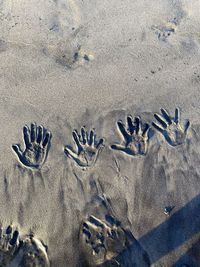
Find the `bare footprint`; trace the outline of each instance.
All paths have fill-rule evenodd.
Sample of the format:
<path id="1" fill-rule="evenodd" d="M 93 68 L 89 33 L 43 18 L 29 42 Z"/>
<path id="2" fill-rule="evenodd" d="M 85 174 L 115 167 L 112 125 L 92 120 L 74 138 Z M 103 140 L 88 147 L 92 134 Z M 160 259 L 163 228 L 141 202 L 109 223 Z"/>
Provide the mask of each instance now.
<path id="1" fill-rule="evenodd" d="M 104 147 L 103 142 L 104 142 L 102 138 L 98 141 L 96 140 L 96 136 L 93 130 L 91 130 L 89 134 L 84 127 L 83 128 L 82 126 L 80 136 L 79 134 L 75 129 L 72 134 L 72 135 L 77 148 L 77 152 L 74 152 L 72 148 L 68 146 L 65 146 L 64 151 L 68 157 L 72 159 L 81 167 L 92 167 L 95 163 L 98 158 L 100 152 L 103 147 Z"/>
<path id="2" fill-rule="evenodd" d="M 24 126 L 23 131 L 24 141 L 25 147 L 24 151 L 21 150 L 19 145 L 16 145 L 18 144 L 12 146 L 13 150 L 16 154 L 19 160 L 25 167 L 38 169 L 38 168 L 42 167 L 47 157 L 49 145 L 50 144 L 51 134 L 49 131 L 45 131 L 45 129 L 41 125 L 37 127 L 36 123 L 31 123 L 31 125 L 30 130 L 28 126 Z"/>
<path id="3" fill-rule="evenodd" d="M 159 124 L 158 124 L 154 122 L 152 124 L 158 131 L 162 133 L 169 145 L 170 144 L 172 146 L 176 146 L 180 145 L 184 143 L 186 139 L 188 129 L 190 125 L 190 123 L 188 120 L 183 128 L 180 124 L 180 112 L 178 108 L 175 109 L 175 117 L 171 117 L 168 112 L 164 109 L 162 107 L 161 111 L 162 115 L 156 114 L 154 114 L 154 116 Z"/>

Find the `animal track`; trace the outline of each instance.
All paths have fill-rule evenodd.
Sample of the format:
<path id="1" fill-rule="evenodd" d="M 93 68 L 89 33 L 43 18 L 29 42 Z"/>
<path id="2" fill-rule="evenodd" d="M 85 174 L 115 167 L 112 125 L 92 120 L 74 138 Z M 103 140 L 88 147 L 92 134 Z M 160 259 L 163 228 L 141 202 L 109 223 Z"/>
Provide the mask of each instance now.
<path id="1" fill-rule="evenodd" d="M 0 228 L 0 267 L 49 267 L 49 262 L 45 246 L 38 240 L 31 235 L 26 236 L 21 238 L 17 229 L 14 230 L 12 225 L 9 225 L 6 229 Z"/>
<path id="2" fill-rule="evenodd" d="M 111 259 L 116 256 L 125 249 L 128 243 L 128 238 L 126 235 L 126 233 L 120 225 L 120 222 L 110 215 L 105 215 L 105 222 L 91 215 L 84 223 L 83 221 L 82 230 L 83 238 L 86 244 L 91 251 L 91 253 L 95 259 L 96 264 L 100 264 L 106 261 Z"/>
<path id="3" fill-rule="evenodd" d="M 124 139 L 124 143 L 123 145 L 119 144 L 115 144 L 111 146 L 112 149 L 121 151 L 132 156 L 141 155 L 145 155 L 147 152 L 148 148 L 149 138 L 148 134 L 150 129 L 148 124 L 145 124 L 144 128 L 142 130 L 142 125 L 141 121 L 139 117 L 135 117 L 134 123 L 132 119 L 129 115 L 127 118 L 127 130 L 124 124 L 120 121 L 117 122 L 118 128 L 120 132 Z"/>
<path id="4" fill-rule="evenodd" d="M 184 128 L 181 126 L 179 122 L 180 118 L 180 112 L 178 108 L 175 109 L 175 116 L 174 118 L 170 116 L 166 110 L 162 108 L 161 111 L 162 115 L 156 114 L 154 114 L 154 116 L 159 124 L 153 122 L 152 124 L 156 129 L 162 133 L 166 140 L 171 146 L 175 146 L 183 144 L 185 142 L 187 134 L 187 131 L 190 125 L 190 123 L 188 120 Z"/>
<path id="5" fill-rule="evenodd" d="M 72 135 L 75 143 L 77 147 L 77 152 L 75 152 L 68 146 L 64 147 L 64 151 L 68 157 L 72 158 L 80 167 L 90 167 L 94 165 L 97 159 L 102 148 L 104 147 L 102 137 L 97 143 L 96 139 L 96 135 L 92 129 L 89 134 L 83 126 L 81 129 L 81 132 L 80 136 L 76 130 L 73 131 Z"/>
<path id="6" fill-rule="evenodd" d="M 30 130 L 28 126 L 24 126 L 23 130 L 25 149 L 23 152 L 18 144 L 11 146 L 18 157 L 19 160 L 24 166 L 32 168 L 40 168 L 44 163 L 46 159 L 48 153 L 49 143 L 50 145 L 51 134 L 49 131 L 45 131 L 45 129 L 41 125 L 37 127 L 36 123 L 31 123 L 31 125 Z"/>

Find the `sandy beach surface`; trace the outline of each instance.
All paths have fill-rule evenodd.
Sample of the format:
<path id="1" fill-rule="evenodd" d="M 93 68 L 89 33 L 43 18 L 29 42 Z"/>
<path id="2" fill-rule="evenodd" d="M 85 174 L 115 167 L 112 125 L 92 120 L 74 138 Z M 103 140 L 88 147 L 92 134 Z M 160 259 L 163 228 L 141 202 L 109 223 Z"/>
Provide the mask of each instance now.
<path id="1" fill-rule="evenodd" d="M 99 1 L 79 0 L 0 0 L 0 207 L 0 267 L 89 267 L 94 266 L 153 267 L 200 267 L 200 125 L 199 121 L 200 77 L 200 1 L 178 0 L 103 0 Z"/>

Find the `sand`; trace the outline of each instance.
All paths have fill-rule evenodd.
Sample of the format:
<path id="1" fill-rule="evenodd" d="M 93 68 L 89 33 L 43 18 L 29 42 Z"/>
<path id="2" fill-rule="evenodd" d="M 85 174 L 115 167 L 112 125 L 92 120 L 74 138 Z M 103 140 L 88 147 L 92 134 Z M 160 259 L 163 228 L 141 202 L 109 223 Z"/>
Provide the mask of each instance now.
<path id="1" fill-rule="evenodd" d="M 7 267 L 48 267 L 79 267 L 102 266 L 144 267 L 149 266 L 159 267 L 200 266 L 200 242 L 199 195 L 200 163 L 199 86 L 200 82 L 199 61 L 200 40 L 199 35 L 199 16 L 200 2 L 196 0 L 120 1 L 109 0 L 93 1 L 64 0 L 38 1 L 34 0 L 13 1 L 0 0 L 0 57 L 1 61 L 0 74 L 0 175 L 0 220 L 1 224 L 0 247 L 0 266 Z"/>

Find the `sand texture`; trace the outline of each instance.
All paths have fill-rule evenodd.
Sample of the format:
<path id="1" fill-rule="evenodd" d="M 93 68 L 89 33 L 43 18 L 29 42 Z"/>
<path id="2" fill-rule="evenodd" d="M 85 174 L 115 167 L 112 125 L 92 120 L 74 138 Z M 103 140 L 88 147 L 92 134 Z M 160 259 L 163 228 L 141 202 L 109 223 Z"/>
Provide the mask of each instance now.
<path id="1" fill-rule="evenodd" d="M 0 0 L 0 169 L 0 267 L 182 267 L 200 267 L 200 124 L 199 120 L 200 78 L 200 0 L 194 0 L 122 0 L 42 0 Z"/>

